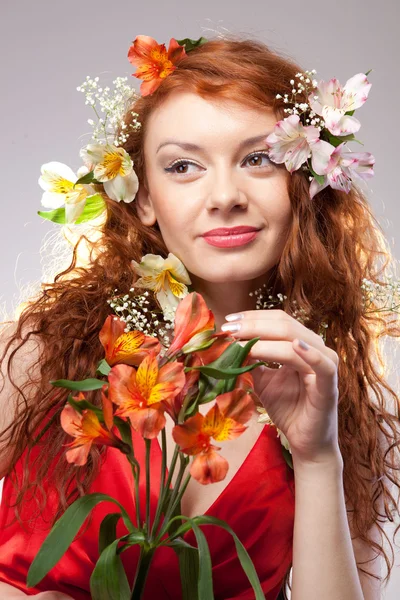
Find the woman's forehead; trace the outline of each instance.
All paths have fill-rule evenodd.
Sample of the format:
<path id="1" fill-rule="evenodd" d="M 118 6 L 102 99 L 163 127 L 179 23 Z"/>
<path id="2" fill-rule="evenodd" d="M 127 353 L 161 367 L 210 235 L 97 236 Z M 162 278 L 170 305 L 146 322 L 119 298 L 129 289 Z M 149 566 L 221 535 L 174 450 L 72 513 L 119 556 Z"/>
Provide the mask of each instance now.
<path id="1" fill-rule="evenodd" d="M 162 105 L 155 109 L 149 119 L 147 132 L 150 136 L 149 143 L 158 147 L 170 139 L 178 139 L 187 140 L 194 137 L 200 141 L 209 138 L 214 138 L 221 134 L 234 137 L 238 136 L 247 138 L 258 135 L 267 135 L 273 128 L 277 119 L 271 108 L 263 106 L 259 108 L 248 106 L 241 102 L 217 98 L 213 99 L 205 99 L 194 93 L 182 93 L 175 93 L 166 99 Z"/>

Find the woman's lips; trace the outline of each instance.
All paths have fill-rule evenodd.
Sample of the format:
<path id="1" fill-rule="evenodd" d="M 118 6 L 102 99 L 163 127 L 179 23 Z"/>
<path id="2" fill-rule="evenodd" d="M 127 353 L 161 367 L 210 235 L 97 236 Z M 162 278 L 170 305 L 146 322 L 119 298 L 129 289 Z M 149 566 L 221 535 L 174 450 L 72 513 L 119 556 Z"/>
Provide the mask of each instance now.
<path id="1" fill-rule="evenodd" d="M 215 235 L 203 235 L 204 240 L 209 244 L 214 246 L 227 248 L 230 247 L 235 247 L 244 245 L 254 240 L 259 232 L 257 229 L 252 231 L 237 234 Z"/>

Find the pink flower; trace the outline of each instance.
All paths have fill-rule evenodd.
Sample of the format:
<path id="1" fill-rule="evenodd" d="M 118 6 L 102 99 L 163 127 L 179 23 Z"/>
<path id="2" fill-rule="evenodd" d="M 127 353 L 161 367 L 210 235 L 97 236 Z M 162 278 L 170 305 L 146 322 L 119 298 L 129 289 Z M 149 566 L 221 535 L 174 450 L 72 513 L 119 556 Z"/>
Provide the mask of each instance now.
<path id="1" fill-rule="evenodd" d="M 292 115 L 276 123 L 274 130 L 265 140 L 269 146 L 269 157 L 273 162 L 280 163 L 284 162 L 286 167 L 290 173 L 297 170 L 311 155 L 311 145 L 319 139 L 319 130 L 313 126 L 303 126 L 298 115 Z"/>
<path id="2" fill-rule="evenodd" d="M 335 189 L 349 193 L 354 178 L 366 180 L 374 175 L 373 167 L 375 160 L 371 153 L 356 153 L 347 151 L 344 142 L 334 149 L 329 159 L 327 160 L 323 175 L 324 179 L 323 183 L 319 183 L 314 179 L 310 186 L 310 197 L 313 198 L 316 194 L 329 185 Z M 317 165 L 321 169 L 323 165 L 323 160 Z M 313 169 L 319 174 L 315 168 L 313 163 Z"/>
<path id="3" fill-rule="evenodd" d="M 335 77 L 328 82 L 320 81 L 317 88 L 309 95 L 308 101 L 313 111 L 318 115 L 323 117 L 326 127 L 333 135 L 342 136 L 352 134 L 358 131 L 361 125 L 357 119 L 344 113 L 357 109 L 362 106 L 367 99 L 371 86 L 365 74 L 359 73 L 349 79 L 343 88 Z"/>

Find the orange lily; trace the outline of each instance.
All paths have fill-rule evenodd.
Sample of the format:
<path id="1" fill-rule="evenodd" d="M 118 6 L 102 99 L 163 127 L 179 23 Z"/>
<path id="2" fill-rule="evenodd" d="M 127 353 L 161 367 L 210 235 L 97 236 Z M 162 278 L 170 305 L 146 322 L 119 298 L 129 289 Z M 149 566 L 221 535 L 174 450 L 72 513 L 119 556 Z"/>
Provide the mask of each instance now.
<path id="1" fill-rule="evenodd" d="M 219 442 L 233 439 L 241 435 L 247 428 L 244 424 L 250 419 L 254 411 L 254 404 L 252 398 L 245 390 L 236 389 L 216 397 L 215 403 L 205 416 L 198 412 L 183 423 L 174 427 L 172 433 L 174 440 L 185 454 L 197 456 L 191 464 L 190 473 L 196 480 L 203 484 L 207 484 L 224 480 L 229 467 L 228 462 L 216 452 L 219 448 L 211 443 L 211 438 Z"/>
<path id="2" fill-rule="evenodd" d="M 167 52 L 165 44 L 158 44 L 154 38 L 143 35 L 138 35 L 135 39 L 129 49 L 128 54 L 128 59 L 132 65 L 138 67 L 136 72 L 131 75 L 145 81 L 141 84 L 140 92 L 143 97 L 151 94 L 157 89 L 164 79 L 176 69 L 176 65 L 187 55 L 184 46 L 179 45 L 175 38 L 171 38 Z"/>
<path id="3" fill-rule="evenodd" d="M 69 463 L 73 463 L 78 466 L 86 464 L 88 455 L 93 443 L 100 445 L 104 445 L 120 447 L 122 442 L 110 430 L 112 426 L 112 405 L 102 389 L 102 395 L 103 407 L 107 429 L 101 424 L 95 412 L 89 409 L 85 409 L 80 413 L 67 403 L 63 409 L 60 416 L 61 425 L 64 431 L 76 439 L 68 445 L 71 449 L 66 452 L 66 458 Z M 77 396 L 72 398 L 76 401 L 85 400 L 85 395 L 81 392 Z"/>
<path id="4" fill-rule="evenodd" d="M 134 429 L 138 431 L 145 438 L 151 439 L 156 437 L 166 423 L 164 412 L 166 410 L 164 402 L 172 399 L 181 391 L 185 384 L 184 364 L 176 362 L 168 362 L 159 369 L 156 355 L 152 353 L 142 361 L 137 370 L 132 367 L 123 364 L 114 366 L 108 375 L 109 387 L 109 396 L 112 402 L 119 406 L 115 414 L 129 418 Z"/>
<path id="5" fill-rule="evenodd" d="M 156 337 L 146 336 L 143 332 L 137 331 L 123 332 L 127 324 L 109 314 L 99 334 L 99 339 L 105 350 L 107 363 L 111 366 L 121 363 L 138 366 L 147 355 L 152 351 L 158 354 L 162 348 Z"/>
<path id="6" fill-rule="evenodd" d="M 192 292 L 185 297 L 179 304 L 176 310 L 174 325 L 174 336 L 166 354 L 170 357 L 181 350 L 185 353 L 193 352 L 198 349 L 215 334 L 215 321 L 213 313 L 208 308 L 202 296 L 196 292 Z"/>

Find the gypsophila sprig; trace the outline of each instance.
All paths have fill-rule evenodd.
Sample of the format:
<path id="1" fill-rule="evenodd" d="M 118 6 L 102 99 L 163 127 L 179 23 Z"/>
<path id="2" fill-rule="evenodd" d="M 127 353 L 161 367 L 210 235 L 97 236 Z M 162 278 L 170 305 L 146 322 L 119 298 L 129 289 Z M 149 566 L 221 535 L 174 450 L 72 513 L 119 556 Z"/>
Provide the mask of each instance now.
<path id="1" fill-rule="evenodd" d="M 400 314 L 400 280 L 393 280 L 393 276 L 389 275 L 386 282 L 382 284 L 373 282 L 365 278 L 363 280 L 361 287 L 364 293 L 363 296 L 365 314 L 384 312 L 391 312 Z"/>
<path id="2" fill-rule="evenodd" d="M 126 142 L 129 136 L 129 132 L 140 128 L 141 124 L 138 120 L 138 113 L 131 111 L 133 119 L 132 123 L 128 126 L 124 120 L 126 114 L 129 106 L 131 104 L 140 97 L 127 83 L 128 77 L 118 77 L 113 81 L 114 89 L 107 87 L 99 87 L 99 76 L 93 79 L 87 76 L 85 81 L 76 90 L 85 94 L 85 104 L 90 105 L 93 109 L 97 118 L 97 122 L 92 119 L 88 119 L 88 123 L 93 127 L 92 140 L 98 143 L 112 143 L 116 146 L 120 146 Z M 121 130 L 119 134 L 116 133 L 119 128 Z"/>
<path id="3" fill-rule="evenodd" d="M 275 297 L 270 293 L 273 288 L 267 288 L 267 284 L 263 284 L 262 286 L 253 292 L 249 292 L 249 296 L 256 298 L 256 310 L 262 310 L 273 309 L 282 306 L 285 300 L 287 300 L 287 296 L 279 292 Z M 307 313 L 304 308 L 296 306 L 298 305 L 297 300 L 292 300 L 290 312 L 291 316 L 306 326 L 309 319 Z M 326 330 L 329 325 L 323 321 L 320 325 L 318 334 L 323 338 L 324 342 L 326 341 Z"/>
<path id="4" fill-rule="evenodd" d="M 299 115 L 302 119 L 303 123 L 309 125 L 313 125 L 321 131 L 325 127 L 325 123 L 322 117 L 317 115 L 311 108 L 307 102 L 299 102 L 300 97 L 304 99 L 304 96 L 308 97 L 312 92 L 314 88 L 317 88 L 318 82 L 313 77 L 316 73 L 315 69 L 310 71 L 306 70 L 298 73 L 294 76 L 298 79 L 297 83 L 292 79 L 289 83 L 293 86 L 290 95 L 286 93 L 283 97 L 280 93 L 276 95 L 276 99 L 283 99 L 284 103 L 289 105 L 284 110 L 285 114 Z"/>
<path id="5" fill-rule="evenodd" d="M 171 335 L 173 328 L 173 324 L 169 322 L 164 322 L 162 310 L 149 308 L 150 304 L 149 298 L 150 294 L 147 290 L 141 294 L 135 293 L 135 288 L 131 287 L 128 294 L 118 294 L 118 289 L 114 290 L 115 294 L 107 302 L 121 321 L 126 323 L 125 332 L 138 330 L 149 336 L 156 337 L 165 348 L 169 348 Z"/>

